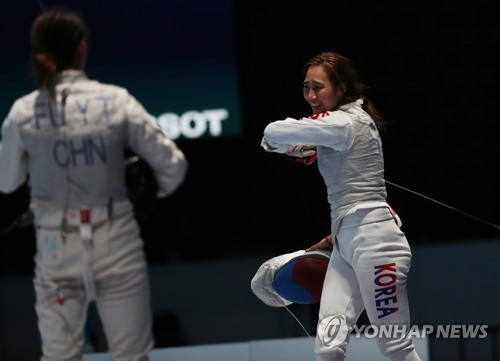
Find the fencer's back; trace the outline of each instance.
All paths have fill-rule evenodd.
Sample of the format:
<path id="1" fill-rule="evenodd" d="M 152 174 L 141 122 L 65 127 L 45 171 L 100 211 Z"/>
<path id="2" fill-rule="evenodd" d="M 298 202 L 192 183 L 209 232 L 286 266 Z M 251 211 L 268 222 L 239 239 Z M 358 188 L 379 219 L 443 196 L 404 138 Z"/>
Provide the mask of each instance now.
<path id="1" fill-rule="evenodd" d="M 124 179 L 124 150 L 127 134 L 126 103 L 129 99 L 125 90 L 117 86 L 104 84 L 86 78 L 82 72 L 70 71 L 62 74 L 55 89 L 55 99 L 49 98 L 48 91 L 37 90 L 18 100 L 14 106 L 12 114 L 18 123 L 20 137 L 29 155 L 30 188 L 33 201 L 59 208 L 70 208 L 82 206 L 93 206 L 105 203 L 110 198 L 123 200 L 126 196 L 126 189 Z"/>

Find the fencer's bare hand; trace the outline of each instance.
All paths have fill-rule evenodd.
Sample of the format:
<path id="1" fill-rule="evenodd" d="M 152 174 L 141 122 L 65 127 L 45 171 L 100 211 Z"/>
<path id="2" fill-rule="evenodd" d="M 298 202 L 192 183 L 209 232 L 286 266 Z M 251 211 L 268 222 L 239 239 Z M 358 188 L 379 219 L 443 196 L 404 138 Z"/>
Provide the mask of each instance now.
<path id="1" fill-rule="evenodd" d="M 312 251 L 320 249 L 333 249 L 333 246 L 332 235 L 329 235 L 325 237 L 320 241 L 314 245 L 306 249 L 306 252 Z"/>

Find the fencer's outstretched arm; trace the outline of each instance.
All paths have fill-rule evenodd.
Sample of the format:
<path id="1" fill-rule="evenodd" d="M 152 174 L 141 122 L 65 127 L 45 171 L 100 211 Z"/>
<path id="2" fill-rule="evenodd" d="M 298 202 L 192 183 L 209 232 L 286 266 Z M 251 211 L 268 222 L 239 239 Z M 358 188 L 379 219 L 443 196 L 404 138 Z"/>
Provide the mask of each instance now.
<path id="1" fill-rule="evenodd" d="M 310 247 L 306 249 L 306 252 L 322 249 L 333 249 L 334 247 L 332 239 L 332 235 L 330 234 L 325 237 L 317 243 Z"/>

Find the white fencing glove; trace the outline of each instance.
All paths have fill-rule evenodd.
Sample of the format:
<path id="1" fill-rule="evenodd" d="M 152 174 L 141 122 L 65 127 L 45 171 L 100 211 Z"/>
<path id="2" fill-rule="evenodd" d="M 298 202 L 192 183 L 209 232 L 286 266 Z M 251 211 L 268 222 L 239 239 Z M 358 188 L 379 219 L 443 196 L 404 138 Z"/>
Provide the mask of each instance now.
<path id="1" fill-rule="evenodd" d="M 292 149 L 288 152 L 281 155 L 289 160 L 296 162 L 301 163 L 308 165 L 313 164 L 317 157 L 317 150 L 315 146 L 305 145 L 293 145 Z"/>
<path id="2" fill-rule="evenodd" d="M 278 147 L 272 147 L 267 141 L 265 137 L 262 137 L 261 145 L 266 151 L 271 152 L 279 153 L 287 159 L 293 161 L 306 164 L 308 165 L 313 163 L 317 157 L 317 150 L 315 146 L 308 145 L 290 144 L 279 145 Z"/>

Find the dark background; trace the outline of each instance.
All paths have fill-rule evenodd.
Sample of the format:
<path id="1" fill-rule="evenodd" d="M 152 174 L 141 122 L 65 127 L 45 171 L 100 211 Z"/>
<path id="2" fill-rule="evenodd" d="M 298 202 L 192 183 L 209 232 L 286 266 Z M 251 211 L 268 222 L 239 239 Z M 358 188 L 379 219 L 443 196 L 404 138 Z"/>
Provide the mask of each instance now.
<path id="1" fill-rule="evenodd" d="M 411 244 L 433 244 L 481 239 L 498 239 L 499 228 L 483 222 L 499 223 L 497 207 L 500 201 L 496 168 L 500 159 L 498 95 L 500 15 L 492 4 L 482 1 L 415 3 L 388 1 L 374 2 L 300 1 L 296 2 L 272 1 L 235 2 L 234 7 L 234 28 L 239 76 L 242 134 L 228 138 L 178 141 L 179 147 L 186 153 L 190 166 L 186 181 L 173 196 L 155 203 L 153 210 L 140 219 L 147 257 L 151 263 L 249 255 L 258 253 L 279 254 L 306 247 L 316 242 L 329 232 L 329 209 L 326 199 L 326 189 L 315 165 L 306 166 L 289 162 L 278 155 L 265 153 L 260 146 L 263 129 L 269 122 L 289 116 L 300 117 L 309 114 L 309 108 L 302 96 L 302 65 L 309 57 L 323 50 L 334 50 L 352 58 L 370 89 L 370 94 L 387 121 L 383 138 L 387 180 L 426 196 L 423 197 L 388 184 L 388 201 L 403 219 L 403 229 Z M 31 273 L 35 247 L 33 230 L 30 224 L 5 232 L 27 208 L 27 188 L 10 195 L 0 195 L 1 212 L 0 229 L 4 230 L 0 245 L 0 271 L 4 273 Z M 89 24 L 94 34 L 117 35 L 116 41 L 126 44 L 126 53 L 135 54 L 163 35 L 160 28 L 148 41 L 121 39 L 109 24 Z M 137 9 L 117 8 L 110 18 L 128 20 L 133 27 L 133 12 L 147 20 L 148 7 L 138 5 Z M 3 25 L 0 30 L 12 32 L 11 42 L 20 41 L 15 19 L 7 19 L 1 13 Z M 29 24 L 39 10 L 32 6 L 24 15 Z M 96 45 L 93 52 L 104 60 L 107 48 Z M 467 217 L 449 206 L 478 218 Z M 190 28 L 188 22 L 178 35 Z M 7 52 L 11 43 L 1 45 Z"/>

